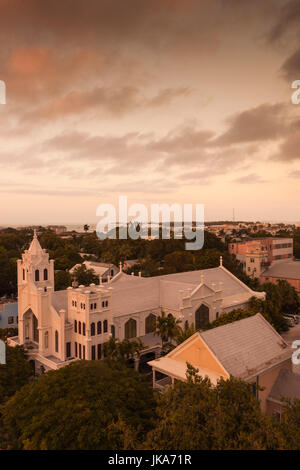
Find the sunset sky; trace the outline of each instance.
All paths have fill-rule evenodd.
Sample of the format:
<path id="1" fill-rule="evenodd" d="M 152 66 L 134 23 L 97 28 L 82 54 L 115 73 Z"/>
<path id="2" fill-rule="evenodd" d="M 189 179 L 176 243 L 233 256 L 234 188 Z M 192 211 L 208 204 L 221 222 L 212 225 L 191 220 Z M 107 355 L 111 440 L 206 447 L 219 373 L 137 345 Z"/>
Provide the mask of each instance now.
<path id="1" fill-rule="evenodd" d="M 0 225 L 97 222 L 96 209 L 100 203 L 116 203 L 118 195 L 127 195 L 131 203 L 204 203 L 206 220 L 231 219 L 233 207 L 238 220 L 266 220 L 299 221 L 300 145 L 300 105 L 291 104 L 292 82 L 300 79 L 300 1 L 275 0 L 0 0 L 0 79 L 5 81 L 7 89 L 7 105 L 0 105 Z"/>

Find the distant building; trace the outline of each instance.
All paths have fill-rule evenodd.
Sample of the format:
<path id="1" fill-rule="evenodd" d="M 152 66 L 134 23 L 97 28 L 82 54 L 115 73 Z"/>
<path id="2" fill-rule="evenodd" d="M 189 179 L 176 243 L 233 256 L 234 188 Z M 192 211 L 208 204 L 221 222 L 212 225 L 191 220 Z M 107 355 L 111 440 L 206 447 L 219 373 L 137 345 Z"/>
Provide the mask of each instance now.
<path id="1" fill-rule="evenodd" d="M 131 260 L 125 260 L 123 264 L 123 269 L 124 271 L 131 268 L 137 264 L 138 264 L 138 259 L 133 259 Z"/>
<path id="2" fill-rule="evenodd" d="M 51 225 L 46 228 L 53 231 L 57 234 L 60 234 L 67 231 L 67 227 L 62 225 Z"/>
<path id="3" fill-rule="evenodd" d="M 274 384 L 280 373 L 287 373 L 292 374 L 292 350 L 284 340 L 265 319 L 260 313 L 251 317 L 205 331 L 197 332 L 165 356 L 148 362 L 153 371 L 153 387 L 160 390 L 173 384 L 175 380 L 186 381 L 187 362 L 198 369 L 198 375 L 204 378 L 208 377 L 214 386 L 221 377 L 227 379 L 232 376 L 252 384 L 254 393 L 260 402 L 262 411 L 268 411 L 268 399 L 274 398 Z M 294 385 L 291 389 L 285 388 L 286 396 L 294 395 L 295 389 Z M 300 381 L 293 378 L 298 385 Z"/>
<path id="4" fill-rule="evenodd" d="M 16 302 L 10 302 L 4 301 L 6 302 L 0 303 L 0 328 L 16 328 L 18 325 L 18 303 Z"/>
<path id="5" fill-rule="evenodd" d="M 300 261 L 294 260 L 280 260 L 272 263 L 266 270 L 261 273 L 260 278 L 260 282 L 270 282 L 275 283 L 279 280 L 284 280 L 290 283 L 296 290 L 299 296 L 300 294 Z"/>
<path id="6" fill-rule="evenodd" d="M 93 269 L 96 275 L 99 277 L 100 281 L 104 281 L 105 282 L 108 280 L 113 278 L 119 271 L 119 269 L 113 264 L 109 263 L 105 263 L 93 261 L 84 261 L 82 264 L 86 266 L 86 269 Z M 69 271 L 71 275 L 73 274 L 75 269 L 81 266 L 81 264 L 76 264 L 76 265 L 72 267 Z"/>
<path id="7" fill-rule="evenodd" d="M 261 283 L 267 282 L 271 282 L 275 283 L 279 280 L 284 280 L 290 283 L 300 295 L 300 261 L 293 260 L 293 238 L 286 238 L 270 237 L 268 238 L 254 238 L 246 241 L 230 243 L 228 247 L 229 253 L 234 254 L 239 261 L 243 264 L 243 268 L 246 274 L 253 278 L 258 278 Z"/>
<path id="8" fill-rule="evenodd" d="M 293 238 L 278 238 L 268 237 L 266 238 L 255 238 L 242 241 L 229 243 L 228 250 L 230 254 L 234 254 L 239 261 L 243 264 L 243 268 L 248 276 L 259 278 L 264 270 L 265 271 L 274 261 L 283 260 L 281 259 L 289 260 L 293 258 Z"/>

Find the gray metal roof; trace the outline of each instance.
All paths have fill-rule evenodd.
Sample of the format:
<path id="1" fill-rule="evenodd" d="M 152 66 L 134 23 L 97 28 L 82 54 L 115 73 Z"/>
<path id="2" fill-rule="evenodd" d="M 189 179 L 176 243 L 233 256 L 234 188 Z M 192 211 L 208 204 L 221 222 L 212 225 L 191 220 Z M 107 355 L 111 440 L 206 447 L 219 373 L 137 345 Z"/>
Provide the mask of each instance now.
<path id="1" fill-rule="evenodd" d="M 290 260 L 288 261 L 280 261 L 276 262 L 272 265 L 265 271 L 262 274 L 262 276 L 267 277 L 273 277 L 293 279 L 300 279 L 300 261 Z"/>
<path id="2" fill-rule="evenodd" d="M 283 361 L 291 357 L 292 351 L 288 345 L 283 339 L 264 318 L 260 313 L 251 317 L 205 331 L 199 334 L 226 370 L 232 375 L 239 378 L 247 379 L 260 373 L 264 370 Z"/>
<path id="3" fill-rule="evenodd" d="M 275 382 L 268 397 L 268 399 L 280 401 L 282 397 L 288 398 L 295 399 L 295 398 L 300 399 L 300 375 L 292 372 L 286 369 L 281 369 Z"/>

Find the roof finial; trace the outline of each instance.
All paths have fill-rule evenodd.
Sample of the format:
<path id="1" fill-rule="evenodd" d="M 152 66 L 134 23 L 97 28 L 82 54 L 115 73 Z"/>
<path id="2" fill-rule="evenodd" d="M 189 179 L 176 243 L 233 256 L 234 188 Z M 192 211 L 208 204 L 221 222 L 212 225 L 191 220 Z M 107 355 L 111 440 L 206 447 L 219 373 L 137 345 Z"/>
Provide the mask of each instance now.
<path id="1" fill-rule="evenodd" d="M 220 256 L 220 267 L 224 266 L 223 265 L 223 258 L 224 257 Z"/>
<path id="2" fill-rule="evenodd" d="M 120 260 L 119 267 L 119 271 L 122 272 L 122 263 Z"/>
<path id="3" fill-rule="evenodd" d="M 37 232 L 35 228 L 34 230 L 34 234 L 33 238 L 36 239 L 37 237 Z"/>

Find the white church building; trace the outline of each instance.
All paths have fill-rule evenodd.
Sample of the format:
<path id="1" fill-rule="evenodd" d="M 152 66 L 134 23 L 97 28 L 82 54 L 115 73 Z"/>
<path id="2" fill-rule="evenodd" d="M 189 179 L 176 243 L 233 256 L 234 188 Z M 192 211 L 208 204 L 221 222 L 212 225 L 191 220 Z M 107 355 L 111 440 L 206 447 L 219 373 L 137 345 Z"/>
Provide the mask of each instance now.
<path id="1" fill-rule="evenodd" d="M 18 337 L 9 338 L 8 342 L 11 346 L 22 345 L 26 348 L 29 358 L 39 366 L 43 365 L 46 370 L 59 368 L 79 359 L 95 360 L 103 358 L 103 345 L 112 335 L 120 340 L 140 337 L 146 346 L 145 353 L 158 351 L 160 347 L 160 340 L 153 332 L 153 320 L 163 311 L 174 316 L 184 322 L 193 323 L 198 330 L 206 323 L 215 320 L 218 316 L 237 308 L 245 308 L 252 295 L 264 300 L 266 293 L 253 291 L 238 279 L 222 265 L 222 257 L 219 267 L 197 271 L 186 272 L 147 278 L 125 274 L 120 265 L 120 272 L 107 282 L 99 285 L 72 287 L 59 291 L 54 291 L 54 261 L 50 260 L 46 250 L 42 249 L 35 233 L 29 248 L 18 262 Z"/>

